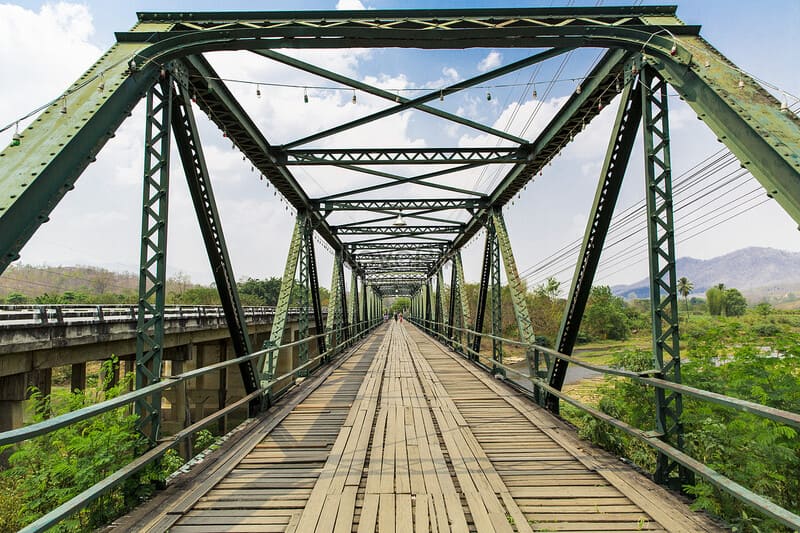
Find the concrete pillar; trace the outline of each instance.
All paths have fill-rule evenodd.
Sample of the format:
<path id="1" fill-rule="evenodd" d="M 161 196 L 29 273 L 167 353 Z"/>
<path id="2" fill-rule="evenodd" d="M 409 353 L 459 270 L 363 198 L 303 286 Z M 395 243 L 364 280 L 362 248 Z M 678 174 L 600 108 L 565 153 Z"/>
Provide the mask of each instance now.
<path id="1" fill-rule="evenodd" d="M 27 373 L 27 389 L 34 387 L 38 389 L 42 396 L 49 396 L 52 391 L 52 368 L 46 368 L 42 369 L 36 369 Z M 30 398 L 30 393 L 26 395 Z"/>
<path id="2" fill-rule="evenodd" d="M 77 390 L 83 391 L 86 387 L 86 362 L 72 364 L 71 377 L 71 392 L 75 392 Z"/>
<path id="3" fill-rule="evenodd" d="M 221 410 L 226 406 L 227 394 L 227 368 L 224 368 L 219 371 L 218 382 L 218 409 Z M 228 344 L 227 340 L 221 340 L 218 345 L 219 355 L 219 362 L 226 361 L 228 357 L 227 350 Z M 221 436 L 227 433 L 227 417 L 222 417 L 218 422 L 218 432 Z"/>
<path id="4" fill-rule="evenodd" d="M 174 388 L 175 400 L 172 406 L 172 411 L 177 422 L 177 430 L 183 429 L 191 424 L 191 417 L 187 403 L 187 396 L 186 381 L 177 384 Z M 183 458 L 187 460 L 192 457 L 192 448 L 191 439 L 187 439 L 182 441 L 179 447 L 179 452 Z M 181 374 L 184 370 L 184 361 L 178 360 L 172 360 L 172 375 L 176 375 Z"/>
<path id="5" fill-rule="evenodd" d="M 17 428 L 23 426 L 23 419 L 24 403 L 26 396 L 27 379 L 25 374 L 15 374 L 13 375 L 0 377 L 0 431 L 5 431 Z"/>

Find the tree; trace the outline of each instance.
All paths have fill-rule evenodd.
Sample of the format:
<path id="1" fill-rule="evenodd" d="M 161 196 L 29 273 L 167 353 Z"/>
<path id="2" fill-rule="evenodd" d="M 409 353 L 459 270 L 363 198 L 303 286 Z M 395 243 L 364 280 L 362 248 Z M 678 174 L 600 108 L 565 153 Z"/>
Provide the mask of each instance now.
<path id="1" fill-rule="evenodd" d="M 25 304 L 29 302 L 29 298 L 23 294 L 16 292 L 11 292 L 6 298 L 6 304 L 16 305 Z"/>
<path id="2" fill-rule="evenodd" d="M 560 291 L 560 282 L 551 276 L 543 283 L 537 286 L 535 290 L 535 295 L 546 297 L 554 300 L 559 297 Z"/>
<path id="3" fill-rule="evenodd" d="M 706 290 L 706 297 L 709 314 L 716 316 L 724 315 L 725 311 L 725 300 L 726 292 L 719 285 Z"/>
<path id="4" fill-rule="evenodd" d="M 693 291 L 694 287 L 693 283 L 684 276 L 679 279 L 678 282 L 677 289 L 684 298 L 686 307 L 686 318 L 688 323 L 689 317 L 689 312 L 688 295 Z"/>
<path id="5" fill-rule="evenodd" d="M 747 301 L 738 289 L 732 288 L 724 291 L 725 297 L 725 312 L 726 316 L 743 316 L 747 308 Z"/>
<path id="6" fill-rule="evenodd" d="M 591 334 L 596 337 L 607 339 L 623 340 L 627 338 L 630 330 L 628 320 L 625 311 L 625 304 L 622 299 L 613 295 L 609 286 L 596 286 L 592 288 L 583 319 L 583 323 Z"/>

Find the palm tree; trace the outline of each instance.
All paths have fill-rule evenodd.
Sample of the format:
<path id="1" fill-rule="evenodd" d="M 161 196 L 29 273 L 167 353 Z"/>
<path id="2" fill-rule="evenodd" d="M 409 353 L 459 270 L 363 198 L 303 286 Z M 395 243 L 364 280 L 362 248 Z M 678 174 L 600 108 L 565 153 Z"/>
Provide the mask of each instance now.
<path id="1" fill-rule="evenodd" d="M 688 323 L 689 317 L 688 295 L 693 291 L 694 287 L 693 283 L 685 276 L 678 279 L 677 289 L 684 298 L 686 306 L 686 317 Z"/>

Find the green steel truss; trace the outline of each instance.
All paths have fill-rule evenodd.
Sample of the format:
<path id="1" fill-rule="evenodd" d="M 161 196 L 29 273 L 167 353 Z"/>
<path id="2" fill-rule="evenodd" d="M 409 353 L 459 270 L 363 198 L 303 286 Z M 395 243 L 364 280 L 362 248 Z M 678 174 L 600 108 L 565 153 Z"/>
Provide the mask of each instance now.
<path id="1" fill-rule="evenodd" d="M 583 241 L 557 340 L 557 350 L 570 356 L 579 333 L 580 322 L 587 303 L 605 239 L 611 223 L 613 213 L 642 116 L 641 95 L 641 85 L 632 83 L 626 83 L 611 135 L 595 196 L 592 212 L 588 219 Z M 548 376 L 551 386 L 561 390 L 566 374 L 567 362 L 559 359 L 552 362 L 545 356 L 546 369 L 540 370 L 536 365 L 536 371 Z M 558 413 L 558 398 L 549 394 L 546 399 L 549 409 Z"/>
<path id="2" fill-rule="evenodd" d="M 656 375 L 661 378 L 680 383 L 681 379 L 675 246 L 669 129 L 667 84 L 655 69 L 645 66 L 640 75 L 644 138 L 648 241 L 653 352 Z M 681 421 L 682 409 L 682 396 L 676 392 L 667 393 L 662 389 L 656 389 L 656 430 L 663 439 L 682 450 L 684 445 L 683 425 Z M 655 477 L 658 482 L 667 482 L 672 471 L 678 467 L 678 463 L 663 454 L 658 455 Z M 690 471 L 680 468 L 680 485 L 692 483 Z"/>
<path id="3" fill-rule="evenodd" d="M 299 213 L 287 258 L 270 344 L 276 347 L 282 339 L 296 272 L 300 279 L 300 334 L 309 335 L 311 313 L 318 333 L 323 329 L 314 243 L 317 234 L 335 253 L 325 335 L 316 341 L 320 352 L 349 344 L 363 329 L 363 320 L 380 320 L 385 296 L 411 295 L 413 316 L 471 356 L 480 352 L 481 335 L 464 335 L 459 326 L 482 332 L 487 303 L 492 311 L 491 332 L 501 335 L 500 276 L 504 264 L 521 340 L 535 340 L 522 284 L 501 210 L 624 88 L 559 335 L 558 351 L 571 353 L 640 121 L 644 122 L 656 374 L 680 382 L 680 362 L 677 334 L 666 86 L 670 85 L 798 223 L 800 216 L 800 120 L 699 36 L 699 27 L 681 23 L 673 6 L 202 13 L 141 13 L 134 29 L 117 34 L 117 43 L 22 132 L 18 143 L 0 152 L 0 273 L 6 268 L 141 99 L 145 96 L 147 109 L 139 321 L 137 344 L 137 387 L 159 380 L 162 343 L 170 128 L 175 138 L 237 356 L 252 352 L 192 109 L 195 105 Z M 205 53 L 244 50 L 261 58 L 386 100 L 381 110 L 277 146 L 270 142 L 208 61 Z M 582 46 L 606 50 L 582 84 L 534 139 L 524 139 L 427 104 L 553 59 Z M 520 59 L 469 79 L 407 98 L 277 52 L 285 48 L 351 48 L 482 49 L 529 49 Z M 407 111 L 419 111 L 447 124 L 463 125 L 499 141 L 496 148 L 435 147 L 427 148 L 334 146 L 333 135 Z M 368 184 L 312 199 L 292 173 L 296 166 L 329 166 L 370 180 Z M 473 317 L 467 300 L 461 249 L 483 229 L 487 232 L 477 305 Z M 658 395 L 656 431 L 666 440 L 681 447 L 680 395 Z M 503 164 L 500 181 L 491 191 L 459 187 L 458 172 Z M 240 367 L 247 392 L 276 376 L 277 349 L 262 361 Z M 157 439 L 160 399 L 153 397 L 138 406 L 144 433 Z M 566 370 L 565 362 L 545 362 L 551 385 L 560 389 Z M 674 464 L 661 457 L 657 474 L 663 482 L 675 474 Z M 452 264 L 448 306 L 442 267 Z M 502 362 L 502 345 L 493 338 L 492 358 Z M 352 274 L 349 302 L 345 288 L 345 266 Z M 547 407 L 558 410 L 556 397 L 544 396 Z M 300 348 L 301 360 L 308 359 L 307 348 Z M 66 101 L 67 114 L 57 112 Z"/>
<path id="4" fill-rule="evenodd" d="M 181 74 L 174 98 L 172 127 L 199 226 L 223 309 L 234 352 L 237 357 L 248 355 L 253 351 L 247 330 L 245 317 L 238 294 L 232 265 L 230 259 L 198 131 L 194 116 L 189 92 L 184 86 L 183 69 L 176 67 L 175 71 Z M 259 389 L 259 382 L 253 364 L 249 361 L 239 365 L 242 380 L 246 393 L 251 393 Z M 260 409 L 260 401 L 254 400 L 250 405 L 251 414 Z"/>
<path id="5" fill-rule="evenodd" d="M 141 248 L 136 355 L 136 387 L 141 388 L 160 381 L 164 344 L 164 310 L 166 291 L 166 260 L 171 119 L 172 115 L 172 95 L 171 78 L 167 76 L 149 90 L 146 97 L 145 150 Z M 161 394 L 155 393 L 136 402 L 139 429 L 154 444 L 158 439 L 160 427 Z"/>

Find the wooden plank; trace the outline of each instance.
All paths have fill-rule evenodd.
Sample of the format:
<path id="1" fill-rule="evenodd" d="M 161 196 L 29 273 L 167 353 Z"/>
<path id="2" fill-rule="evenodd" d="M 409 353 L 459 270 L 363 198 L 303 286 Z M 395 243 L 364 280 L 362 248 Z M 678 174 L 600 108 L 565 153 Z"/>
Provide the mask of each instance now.
<path id="1" fill-rule="evenodd" d="M 341 496 L 334 531 L 334 533 L 347 533 L 351 532 L 352 528 L 354 513 L 356 504 L 357 486 L 346 486 Z"/>
<path id="2" fill-rule="evenodd" d="M 378 513 L 378 526 L 380 533 L 394 533 L 395 531 L 396 518 L 395 503 L 395 495 L 391 493 L 381 493 L 380 497 Z"/>
<path id="3" fill-rule="evenodd" d="M 357 532 L 360 533 L 374 533 L 376 527 L 379 503 L 379 495 L 374 493 L 367 493 L 364 497 L 364 501 L 361 510 Z"/>
<path id="4" fill-rule="evenodd" d="M 406 493 L 396 495 L 396 530 L 400 532 L 410 532 L 414 531 L 412 503 L 411 494 Z"/>

